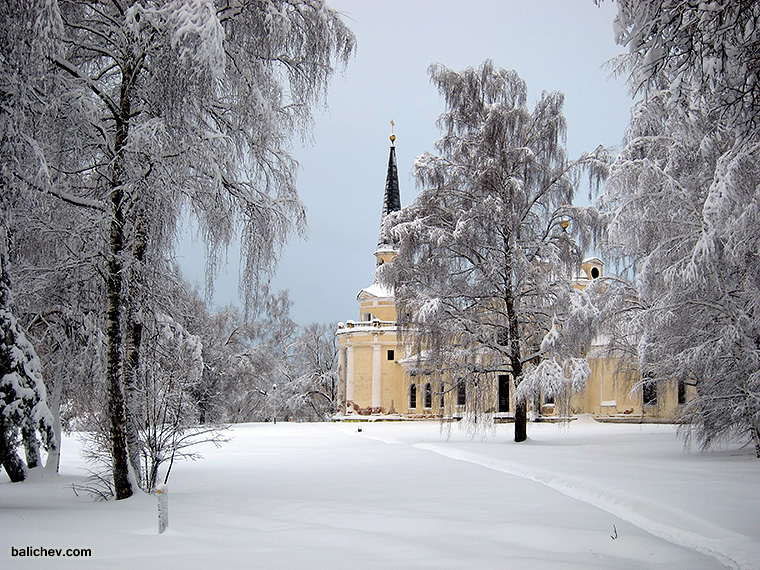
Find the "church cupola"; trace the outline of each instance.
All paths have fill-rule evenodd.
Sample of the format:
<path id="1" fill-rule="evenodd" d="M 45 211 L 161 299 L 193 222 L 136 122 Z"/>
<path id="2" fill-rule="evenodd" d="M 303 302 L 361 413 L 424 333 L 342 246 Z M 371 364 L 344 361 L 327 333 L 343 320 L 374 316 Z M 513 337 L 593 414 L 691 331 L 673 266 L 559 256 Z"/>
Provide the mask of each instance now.
<path id="1" fill-rule="evenodd" d="M 377 249 L 375 253 L 378 266 L 388 261 L 392 260 L 396 253 L 396 248 L 394 242 L 388 234 L 385 226 L 385 222 L 388 215 L 401 209 L 400 195 L 395 147 L 395 142 L 396 136 L 392 133 L 389 138 L 391 142 L 382 211 L 380 230 Z M 391 120 L 392 132 L 395 123 Z"/>

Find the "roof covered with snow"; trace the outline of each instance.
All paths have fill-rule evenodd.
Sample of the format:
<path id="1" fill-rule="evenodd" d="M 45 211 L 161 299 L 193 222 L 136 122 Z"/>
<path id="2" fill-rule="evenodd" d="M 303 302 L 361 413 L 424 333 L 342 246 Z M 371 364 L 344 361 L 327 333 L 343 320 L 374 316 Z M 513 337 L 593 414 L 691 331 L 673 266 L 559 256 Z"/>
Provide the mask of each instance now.
<path id="1" fill-rule="evenodd" d="M 381 285 L 377 283 L 373 283 L 372 285 L 361 290 L 357 296 L 357 299 L 359 299 L 364 295 L 380 298 L 393 298 L 394 294 L 392 289 L 388 287 Z"/>

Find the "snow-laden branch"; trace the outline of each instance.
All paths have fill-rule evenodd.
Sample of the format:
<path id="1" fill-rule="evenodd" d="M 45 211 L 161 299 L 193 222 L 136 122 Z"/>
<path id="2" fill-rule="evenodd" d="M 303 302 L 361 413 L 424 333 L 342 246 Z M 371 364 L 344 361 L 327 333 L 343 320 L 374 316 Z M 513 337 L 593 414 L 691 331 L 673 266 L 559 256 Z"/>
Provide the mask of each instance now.
<path id="1" fill-rule="evenodd" d="M 95 81 L 82 71 L 75 65 L 57 55 L 51 55 L 51 60 L 53 63 L 73 76 L 83 81 L 88 87 L 107 107 L 114 118 L 119 117 L 120 115 L 119 107 L 101 87 Z"/>
<path id="2" fill-rule="evenodd" d="M 44 188 L 16 172 L 14 172 L 14 176 L 20 181 L 39 192 L 51 195 L 71 205 L 101 211 L 107 211 L 106 207 L 101 201 L 94 199 L 81 197 L 73 195 L 58 189 L 51 185 L 46 185 Z"/>

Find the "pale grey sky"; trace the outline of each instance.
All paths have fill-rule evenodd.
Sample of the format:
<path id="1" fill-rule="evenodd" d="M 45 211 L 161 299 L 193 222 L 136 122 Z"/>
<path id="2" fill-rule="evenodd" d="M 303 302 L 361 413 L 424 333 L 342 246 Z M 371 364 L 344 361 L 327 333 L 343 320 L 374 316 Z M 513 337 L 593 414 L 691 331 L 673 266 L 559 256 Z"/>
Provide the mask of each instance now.
<path id="1" fill-rule="evenodd" d="M 629 120 L 631 102 L 623 78 L 611 78 L 605 62 L 623 50 L 614 43 L 612 24 L 616 11 L 614 3 L 605 1 L 599 8 L 590 0 L 327 0 L 330 6 L 340 11 L 357 38 L 357 54 L 343 75 L 335 75 L 329 92 L 327 110 L 316 112 L 313 145 L 303 148 L 298 144 L 292 152 L 301 165 L 298 178 L 299 195 L 307 207 L 308 240 L 291 239 L 283 252 L 272 290 L 288 289 L 294 304 L 291 315 L 300 324 L 358 319 L 357 292 L 372 283 L 389 148 L 390 121 L 394 119 L 402 205 L 410 204 L 418 193 L 409 174 L 414 158 L 426 150 L 432 152 L 439 133 L 434 122 L 443 109 L 443 100 L 429 82 L 427 67 L 435 61 L 455 70 L 478 66 L 488 58 L 498 67 L 515 70 L 527 82 L 531 107 L 543 91 L 564 91 L 568 131 L 567 140 L 570 159 L 601 145 L 619 147 Z M 229 263 L 216 280 L 215 304 L 238 304 L 238 252 L 234 246 L 229 250 Z M 203 284 L 202 245 L 186 239 L 177 250 L 177 258 L 191 282 Z"/>

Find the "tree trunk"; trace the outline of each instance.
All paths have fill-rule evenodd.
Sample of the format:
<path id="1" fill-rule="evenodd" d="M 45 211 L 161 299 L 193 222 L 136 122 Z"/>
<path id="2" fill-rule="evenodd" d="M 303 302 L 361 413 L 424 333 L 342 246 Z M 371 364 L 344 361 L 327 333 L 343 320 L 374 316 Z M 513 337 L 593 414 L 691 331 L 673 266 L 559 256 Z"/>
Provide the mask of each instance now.
<path id="1" fill-rule="evenodd" d="M 108 396 L 109 432 L 111 448 L 114 487 L 117 500 L 131 497 L 133 490 L 129 475 L 127 443 L 126 408 L 122 385 L 123 364 L 122 357 L 122 283 L 124 240 L 124 194 L 122 185 L 123 173 L 122 153 L 127 137 L 130 105 L 127 79 L 131 74 L 129 69 L 124 69 L 120 105 L 121 116 L 115 117 L 117 123 L 114 144 L 113 175 L 111 182 L 111 199 L 112 215 L 110 227 L 109 253 L 106 284 L 107 298 L 107 313 L 106 326 L 107 348 L 106 379 Z"/>
<path id="2" fill-rule="evenodd" d="M 515 431 L 514 442 L 524 442 L 527 438 L 527 401 L 524 399 L 518 398 L 516 402 L 515 413 Z"/>
<path id="3" fill-rule="evenodd" d="M 12 483 L 24 481 L 26 474 L 23 463 L 15 451 L 11 451 L 3 456 L 3 451 L 0 450 L 0 455 L 2 455 L 1 463 Z"/>
<path id="4" fill-rule="evenodd" d="M 126 404 L 126 434 L 129 453 L 129 460 L 133 474 L 139 486 L 141 483 L 141 469 L 140 465 L 141 445 L 139 434 L 139 415 L 136 410 L 139 404 L 138 391 L 139 354 L 142 338 L 142 324 L 136 321 L 130 316 L 128 320 L 128 342 L 126 354 L 126 367 L 124 381 L 124 385 Z"/>
<path id="5" fill-rule="evenodd" d="M 59 380 L 54 386 L 52 399 L 47 402 L 53 416 L 54 422 L 53 428 L 54 432 L 55 448 L 48 449 L 48 454 L 45 465 L 45 470 L 54 473 L 59 473 L 61 437 L 62 429 L 60 413 L 60 405 L 63 382 Z"/>
<path id="6" fill-rule="evenodd" d="M 758 427 L 754 419 L 753 415 L 750 415 L 749 421 L 750 425 L 750 430 L 754 445 L 756 456 L 760 460 L 760 435 L 758 432 Z"/>
<path id="7" fill-rule="evenodd" d="M 135 269 L 131 273 L 133 281 L 131 290 L 140 292 L 137 298 L 131 296 L 129 314 L 127 318 L 127 339 L 124 381 L 124 387 L 126 407 L 126 432 L 129 455 L 129 461 L 137 484 L 141 485 L 142 481 L 140 461 L 142 448 L 139 432 L 142 414 L 139 413 L 140 400 L 139 395 L 140 353 L 142 343 L 143 325 L 135 315 L 134 307 L 142 306 L 145 297 L 142 293 L 145 287 L 144 266 L 147 243 L 144 218 L 140 210 L 134 223 L 136 230 L 133 251 Z"/>
<path id="8" fill-rule="evenodd" d="M 128 470 L 125 403 L 122 388 L 122 335 L 121 331 L 122 257 L 123 236 L 122 227 L 122 188 L 118 186 L 112 190 L 112 200 L 114 208 L 110 239 L 110 258 L 108 264 L 107 291 L 107 363 L 106 367 L 108 400 L 108 412 L 110 421 L 109 432 L 111 448 L 114 487 L 117 499 L 129 498 L 133 493 Z"/>
<path id="9" fill-rule="evenodd" d="M 41 465 L 41 458 L 39 444 L 34 426 L 30 419 L 26 419 L 23 423 L 21 430 L 23 443 L 24 447 L 27 467 L 31 469 L 35 468 Z"/>
<path id="10" fill-rule="evenodd" d="M 510 352 L 509 359 L 514 381 L 516 387 L 522 379 L 523 372 L 522 365 L 519 322 L 511 287 L 510 278 L 507 274 L 505 281 L 505 302 L 508 321 L 508 326 L 510 346 Z M 527 440 L 527 399 L 518 397 L 516 402 L 515 415 L 515 432 L 514 441 L 519 443 Z"/>

